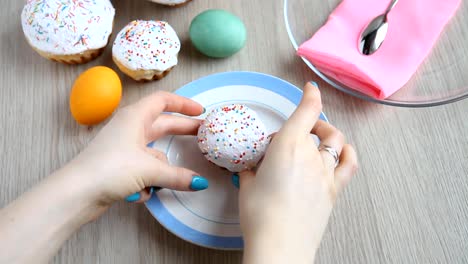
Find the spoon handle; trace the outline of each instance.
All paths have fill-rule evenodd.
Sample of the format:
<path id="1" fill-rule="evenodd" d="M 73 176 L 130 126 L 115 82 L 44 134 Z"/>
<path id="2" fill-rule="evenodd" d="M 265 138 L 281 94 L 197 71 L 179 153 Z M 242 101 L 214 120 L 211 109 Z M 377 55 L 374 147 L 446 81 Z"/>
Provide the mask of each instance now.
<path id="1" fill-rule="evenodd" d="M 387 8 L 386 12 L 385 10 L 385 15 L 387 15 L 395 6 L 398 2 L 398 0 L 392 0 L 392 1 Z"/>

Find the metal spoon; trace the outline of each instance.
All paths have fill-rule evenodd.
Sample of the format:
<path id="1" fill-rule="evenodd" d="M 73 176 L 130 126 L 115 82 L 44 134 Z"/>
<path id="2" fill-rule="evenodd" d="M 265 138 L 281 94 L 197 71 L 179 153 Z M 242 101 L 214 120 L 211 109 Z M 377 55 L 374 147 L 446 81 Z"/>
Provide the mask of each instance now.
<path id="1" fill-rule="evenodd" d="M 365 55 L 371 55 L 379 49 L 383 42 L 387 34 L 388 28 L 388 21 L 387 16 L 392 9 L 394 8 L 398 1 L 399 0 L 392 0 L 384 13 L 380 15 L 375 18 L 370 22 L 362 33 L 359 40 L 359 48 L 361 53 Z"/>

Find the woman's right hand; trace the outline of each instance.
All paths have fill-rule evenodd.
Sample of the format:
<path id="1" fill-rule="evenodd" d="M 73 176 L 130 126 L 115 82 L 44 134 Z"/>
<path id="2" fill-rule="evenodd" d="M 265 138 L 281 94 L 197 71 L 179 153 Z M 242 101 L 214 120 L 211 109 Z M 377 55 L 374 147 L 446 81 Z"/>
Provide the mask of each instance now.
<path id="1" fill-rule="evenodd" d="M 297 109 L 279 132 L 274 136 L 262 163 L 256 172 L 248 171 L 240 173 L 240 215 L 245 244 L 244 263 L 312 263 L 317 249 L 328 222 L 336 197 L 348 183 L 357 170 L 357 157 L 353 148 L 345 143 L 345 139 L 342 133 L 331 125 L 323 121 L 318 120 L 322 107 L 319 90 L 310 83 L 304 87 L 303 99 Z M 333 148 L 340 154 L 339 164 L 335 169 L 335 159 L 330 153 L 324 150 L 318 150 L 310 133 L 316 134 L 321 139 L 321 145 Z"/>

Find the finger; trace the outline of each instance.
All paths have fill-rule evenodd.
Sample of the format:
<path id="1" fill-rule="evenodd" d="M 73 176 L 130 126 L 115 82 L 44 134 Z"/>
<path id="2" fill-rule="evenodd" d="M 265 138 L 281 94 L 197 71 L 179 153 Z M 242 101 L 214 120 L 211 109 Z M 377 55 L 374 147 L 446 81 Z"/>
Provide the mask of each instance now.
<path id="1" fill-rule="evenodd" d="M 204 111 L 204 108 L 198 103 L 192 100 L 172 93 L 164 92 L 156 92 L 140 100 L 135 106 L 139 115 L 144 116 L 145 121 L 152 123 L 162 112 L 174 112 L 184 114 L 184 115 L 195 116 L 201 115 Z"/>
<path id="2" fill-rule="evenodd" d="M 146 152 L 155 158 L 159 160 L 165 162 L 163 163 L 168 163 L 168 159 L 166 154 L 162 152 L 152 148 L 146 146 L 145 151 Z"/>
<path id="3" fill-rule="evenodd" d="M 126 201 L 132 203 L 142 203 L 148 201 L 151 197 L 155 187 L 148 187 L 143 190 L 139 192 L 133 194 L 126 197 Z"/>
<path id="4" fill-rule="evenodd" d="M 203 113 L 204 109 L 200 104 L 188 98 L 177 95 L 172 93 L 166 92 L 156 92 L 140 100 L 137 104 L 139 108 L 145 111 L 149 109 L 149 113 L 153 113 L 157 116 L 162 112 L 174 112 L 190 116 L 197 116 Z"/>
<path id="5" fill-rule="evenodd" d="M 196 135 L 201 124 L 202 120 L 172 115 L 163 114 L 158 116 L 156 120 L 152 125 L 147 132 L 147 140 L 150 142 L 167 135 Z"/>
<path id="6" fill-rule="evenodd" d="M 358 160 L 357 155 L 354 149 L 350 144 L 346 144 L 343 148 L 340 158 L 340 162 L 338 166 L 335 170 L 335 185 L 338 193 L 342 191 L 348 184 L 352 178 L 355 174 L 358 168 Z"/>
<path id="7" fill-rule="evenodd" d="M 198 191 L 202 190 L 207 189 L 209 184 L 207 179 L 188 169 L 179 167 L 172 166 L 158 162 L 154 162 L 154 159 L 152 163 L 151 160 L 146 167 L 151 167 L 142 175 L 145 186 L 156 186 L 169 189 L 184 191 Z"/>
<path id="8" fill-rule="evenodd" d="M 312 133 L 316 135 L 320 140 L 320 146 L 326 146 L 331 147 L 337 151 L 339 156 L 341 152 L 345 141 L 344 135 L 340 131 L 330 124 L 324 121 L 319 120 L 316 124 L 312 130 Z M 325 164 L 330 170 L 334 170 L 336 161 L 334 157 L 326 150 L 322 150 L 320 153 Z"/>
<path id="9" fill-rule="evenodd" d="M 278 132 L 275 132 L 271 134 L 266 138 L 269 139 L 269 143 L 271 143 L 276 135 L 277 135 Z"/>
<path id="10" fill-rule="evenodd" d="M 255 177 L 255 172 L 251 171 L 247 170 L 249 171 L 244 171 L 239 173 L 239 183 L 240 189 L 246 188 L 248 186 L 252 183 Z"/>
<path id="11" fill-rule="evenodd" d="M 307 83 L 304 88 L 304 91 L 302 99 L 299 105 L 286 123 L 282 129 L 294 134 L 303 133 L 308 134 L 319 118 L 322 109 L 322 105 L 320 93 L 319 89 L 311 84 L 312 83 Z"/>
<path id="12" fill-rule="evenodd" d="M 151 193 L 151 188 L 145 188 L 144 190 L 140 191 L 140 199 L 134 203 L 143 203 L 147 201 L 151 198 L 152 192 Z"/>

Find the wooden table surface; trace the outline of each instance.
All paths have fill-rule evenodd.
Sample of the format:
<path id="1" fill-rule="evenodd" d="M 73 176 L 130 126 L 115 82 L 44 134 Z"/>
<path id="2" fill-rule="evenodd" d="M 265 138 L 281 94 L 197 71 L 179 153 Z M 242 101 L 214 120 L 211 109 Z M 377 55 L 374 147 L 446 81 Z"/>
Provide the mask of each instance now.
<path id="1" fill-rule="evenodd" d="M 440 107 L 417 109 L 397 108 L 379 105 L 352 98 L 319 82 L 323 94 L 324 110 L 333 124 L 340 128 L 356 148 L 360 158 L 360 171 L 338 202 L 318 254 L 317 263 L 468 263 L 468 121 L 468 100 Z M 68 111 L 68 96 L 73 80 L 84 70 L 95 65 L 106 65 L 115 68 L 111 60 L 110 46 L 98 60 L 82 66 L 67 66 L 47 61 L 33 52 L 26 42 L 21 29 L 20 14 L 24 1 L 2 1 L 0 13 L 0 132 L 0 206 L 4 206 L 76 155 L 101 127 L 88 128 L 77 125 Z M 114 0 L 117 11 L 116 31 L 134 18 L 168 20 L 177 31 L 183 43 L 179 65 L 162 81 L 140 84 L 122 76 L 124 88 L 122 105 L 127 105 L 150 93 L 160 90 L 171 91 L 194 79 L 217 72 L 239 70 L 263 72 L 277 76 L 299 86 L 308 81 L 318 79 L 295 55 L 286 33 L 282 16 L 282 1 L 258 0 L 254 1 L 196 0 L 186 6 L 175 9 L 167 8 L 141 0 Z M 99 220 L 84 227 L 67 242 L 53 263 L 241 263 L 241 253 L 210 250 L 189 244 L 174 236 L 159 225 L 142 205 L 133 205 L 122 202 L 115 205 Z M 198 54 L 188 42 L 188 25 L 195 15 L 208 8 L 224 8 L 237 14 L 245 21 L 249 34 L 247 45 L 241 52 L 228 59 L 209 59 Z"/>

